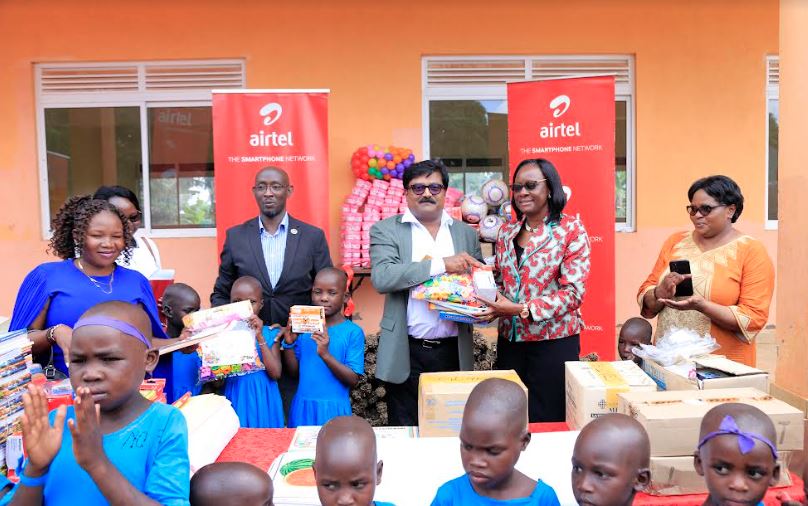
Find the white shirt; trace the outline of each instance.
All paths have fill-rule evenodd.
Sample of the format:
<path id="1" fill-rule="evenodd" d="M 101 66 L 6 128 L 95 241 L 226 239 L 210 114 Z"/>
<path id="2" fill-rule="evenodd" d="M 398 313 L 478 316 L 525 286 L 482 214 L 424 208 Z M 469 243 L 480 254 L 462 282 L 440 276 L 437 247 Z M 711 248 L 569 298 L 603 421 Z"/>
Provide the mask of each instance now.
<path id="1" fill-rule="evenodd" d="M 408 208 L 402 218 L 402 223 L 410 223 L 412 236 L 412 262 L 419 262 L 429 256 L 431 260 L 430 276 L 435 276 L 446 272 L 443 258 L 455 254 L 450 227 L 454 220 L 443 210 L 439 231 L 435 238 L 415 217 Z M 438 311 L 429 310 L 427 301 L 412 298 L 411 288 L 407 312 L 408 334 L 416 338 L 429 339 L 457 336 L 458 332 L 457 323 L 440 319 Z"/>
<path id="2" fill-rule="evenodd" d="M 119 265 L 141 272 L 147 279 L 161 269 L 161 263 L 159 251 L 156 244 L 150 238 L 145 235 L 145 231 L 141 228 L 134 233 L 135 245 L 130 252 L 130 258 L 127 263 L 121 254 L 116 261 Z"/>

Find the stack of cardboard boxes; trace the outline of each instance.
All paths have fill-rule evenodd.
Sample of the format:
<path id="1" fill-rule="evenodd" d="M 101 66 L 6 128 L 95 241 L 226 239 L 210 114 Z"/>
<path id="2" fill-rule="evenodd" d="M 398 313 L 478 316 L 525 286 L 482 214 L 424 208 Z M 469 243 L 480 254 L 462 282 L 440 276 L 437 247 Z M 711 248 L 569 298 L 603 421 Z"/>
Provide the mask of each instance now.
<path id="1" fill-rule="evenodd" d="M 703 478 L 697 475 L 693 465 L 693 455 L 698 443 L 701 420 L 706 413 L 716 405 L 731 402 L 737 402 L 755 406 L 767 414 L 773 421 L 777 432 L 776 442 L 782 461 L 781 481 L 778 486 L 790 485 L 790 478 L 786 470 L 790 452 L 803 449 L 803 412 L 755 388 L 729 388 L 725 389 L 646 392 L 635 391 L 618 394 L 618 412 L 631 416 L 644 426 L 649 436 L 651 445 L 651 469 L 652 483 L 648 492 L 657 495 L 699 494 L 708 493 Z"/>

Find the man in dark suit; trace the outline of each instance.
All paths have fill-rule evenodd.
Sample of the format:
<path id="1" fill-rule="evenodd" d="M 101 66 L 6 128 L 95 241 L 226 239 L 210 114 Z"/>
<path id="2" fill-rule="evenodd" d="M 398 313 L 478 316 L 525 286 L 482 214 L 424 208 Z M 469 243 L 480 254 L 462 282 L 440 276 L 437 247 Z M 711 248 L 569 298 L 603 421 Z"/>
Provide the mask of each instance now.
<path id="1" fill-rule="evenodd" d="M 210 301 L 213 306 L 230 303 L 230 291 L 235 280 L 242 276 L 252 276 L 261 282 L 263 289 L 264 305 L 259 315 L 265 325 L 278 324 L 283 326 L 287 324 L 290 306 L 301 304 L 311 305 L 311 291 L 315 275 L 320 269 L 332 266 L 328 245 L 321 229 L 291 217 L 286 211 L 286 202 L 294 190 L 285 171 L 276 167 L 267 167 L 257 172 L 252 190 L 259 209 L 259 216 L 227 230 L 221 257 L 219 272 Z M 295 384 L 282 377 L 280 384 L 282 395 L 287 412 Z"/>
<path id="2" fill-rule="evenodd" d="M 311 303 L 311 290 L 314 277 L 320 269 L 333 266 L 323 230 L 291 217 L 286 210 L 286 200 L 294 192 L 287 173 L 280 168 L 268 167 L 257 172 L 252 190 L 259 209 L 259 216 L 227 230 L 221 257 L 219 272 L 211 298 L 211 305 L 217 306 L 229 303 L 232 284 L 241 276 L 252 276 L 261 281 L 264 292 L 264 306 L 259 316 L 267 326 L 276 323 L 283 326 L 287 324 L 289 309 L 292 305 Z"/>
<path id="3" fill-rule="evenodd" d="M 389 425 L 418 425 L 417 390 L 421 373 L 473 369 L 472 326 L 439 319 L 437 311 L 429 310 L 427 302 L 412 298 L 411 289 L 438 274 L 468 272 L 474 267 L 481 266 L 482 254 L 477 232 L 464 223 L 452 219 L 443 209 L 449 173 L 442 163 L 423 161 L 406 168 L 402 179 L 407 192 L 408 211 L 403 214 L 380 221 L 371 227 L 371 281 L 378 292 L 386 294 L 376 366 L 376 377 L 385 382 Z"/>

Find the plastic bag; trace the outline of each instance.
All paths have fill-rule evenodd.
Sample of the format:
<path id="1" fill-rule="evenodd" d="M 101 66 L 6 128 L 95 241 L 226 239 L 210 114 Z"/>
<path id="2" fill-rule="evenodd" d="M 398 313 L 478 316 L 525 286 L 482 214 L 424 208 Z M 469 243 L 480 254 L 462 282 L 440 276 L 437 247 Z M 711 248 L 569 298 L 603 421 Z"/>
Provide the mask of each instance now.
<path id="1" fill-rule="evenodd" d="M 250 328 L 246 321 L 239 320 L 231 322 L 223 331 L 217 332 L 217 336 L 199 344 L 198 353 L 202 361 L 199 373 L 199 382 L 204 383 L 228 377 L 247 374 L 265 369 L 257 353 L 254 330 Z"/>
<path id="2" fill-rule="evenodd" d="M 691 329 L 673 328 L 656 341 L 655 345 L 642 344 L 638 347 L 633 347 L 632 352 L 639 357 L 655 361 L 666 367 L 679 363 L 690 361 L 694 357 L 709 354 L 720 348 L 717 342 L 709 335 L 700 336 Z"/>

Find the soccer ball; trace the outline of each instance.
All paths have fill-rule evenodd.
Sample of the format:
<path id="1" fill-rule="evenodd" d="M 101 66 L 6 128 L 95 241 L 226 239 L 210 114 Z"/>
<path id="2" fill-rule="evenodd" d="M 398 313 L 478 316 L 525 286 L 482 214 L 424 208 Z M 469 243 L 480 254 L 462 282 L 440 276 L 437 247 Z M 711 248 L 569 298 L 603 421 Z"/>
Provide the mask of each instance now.
<path id="1" fill-rule="evenodd" d="M 480 222 L 479 233 L 482 240 L 488 242 L 496 242 L 499 231 L 505 220 L 501 217 L 497 215 L 488 215 Z"/>
<path id="2" fill-rule="evenodd" d="M 506 222 L 513 219 L 512 210 L 512 203 L 509 201 L 504 203 L 499 207 L 498 211 L 498 215 L 503 218 Z"/>
<path id="3" fill-rule="evenodd" d="M 461 204 L 461 211 L 464 222 L 465 221 L 472 224 L 479 223 L 486 215 L 488 210 L 488 206 L 483 198 L 477 195 L 468 195 L 463 200 Z"/>
<path id="4" fill-rule="evenodd" d="M 498 179 L 490 179 L 483 184 L 481 188 L 481 194 L 486 203 L 490 206 L 495 208 L 500 206 L 504 203 L 508 201 L 509 194 L 508 191 L 508 186 L 505 181 Z"/>

